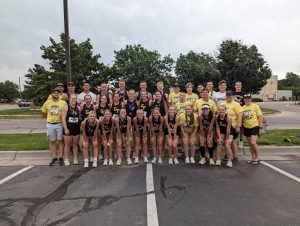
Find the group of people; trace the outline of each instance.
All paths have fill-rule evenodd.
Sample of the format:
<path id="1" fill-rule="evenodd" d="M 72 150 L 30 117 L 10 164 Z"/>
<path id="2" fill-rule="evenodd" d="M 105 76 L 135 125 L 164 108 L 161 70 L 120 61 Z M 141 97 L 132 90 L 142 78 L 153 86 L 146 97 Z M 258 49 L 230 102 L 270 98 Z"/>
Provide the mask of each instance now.
<path id="1" fill-rule="evenodd" d="M 108 84 L 103 83 L 99 86 L 97 95 L 90 91 L 91 87 L 88 82 L 84 82 L 81 94 L 75 94 L 75 86 L 73 82 L 68 83 L 66 93 L 62 83 L 57 84 L 42 107 L 42 114 L 47 120 L 47 136 L 49 141 L 52 159 L 49 165 L 52 166 L 57 163 L 61 165 L 70 165 L 69 155 L 72 149 L 73 155 L 73 164 L 78 164 L 78 149 L 83 148 L 84 168 L 91 166 L 97 167 L 99 160 L 103 160 L 103 165 L 113 165 L 113 151 L 116 151 L 116 165 L 122 165 L 122 150 L 124 145 L 126 152 L 126 160 L 128 165 L 132 165 L 132 148 L 134 152 L 133 157 L 135 165 L 139 163 L 140 152 L 143 151 L 143 161 L 147 164 L 149 155 L 148 150 L 151 145 L 151 163 L 162 164 L 165 144 L 168 150 L 169 164 L 179 164 L 178 157 L 178 144 L 181 144 L 185 164 L 195 164 L 195 155 L 196 149 L 200 149 L 201 156 L 199 163 L 220 166 L 222 162 L 222 151 L 224 147 L 226 152 L 223 161 L 227 162 L 227 167 L 232 167 L 238 160 L 237 156 L 239 147 L 237 141 L 240 133 L 240 145 L 243 145 L 243 135 L 247 138 L 250 148 L 252 157 L 247 163 L 255 165 L 259 164 L 257 139 L 263 132 L 263 122 L 262 113 L 258 105 L 251 102 L 251 94 L 242 91 L 242 83 L 238 81 L 235 85 L 235 91 L 227 90 L 227 82 L 223 80 L 218 83 L 218 92 L 213 91 L 213 82 L 207 82 L 205 88 L 201 83 L 197 87 L 197 93 L 193 93 L 194 87 L 190 82 L 186 85 L 184 91 L 180 90 L 179 84 L 175 83 L 169 95 L 164 92 L 164 85 L 161 81 L 157 83 L 157 90 L 152 94 L 147 91 L 147 82 L 140 82 L 140 91 L 131 90 L 127 91 L 125 81 L 119 81 L 118 90 L 113 94 L 109 92 Z M 59 151 L 57 159 L 56 147 L 59 142 Z M 214 151 L 216 147 L 216 162 L 214 158 Z"/>

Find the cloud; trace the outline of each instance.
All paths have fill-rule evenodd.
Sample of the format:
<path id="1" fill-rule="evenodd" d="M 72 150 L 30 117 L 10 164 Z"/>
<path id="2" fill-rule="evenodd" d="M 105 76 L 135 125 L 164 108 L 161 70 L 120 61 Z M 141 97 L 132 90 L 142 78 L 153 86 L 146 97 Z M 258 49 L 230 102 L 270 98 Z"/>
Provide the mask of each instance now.
<path id="1" fill-rule="evenodd" d="M 169 54 L 176 59 L 180 53 L 185 53 L 191 50 L 213 54 L 222 40 L 229 38 L 238 39 L 247 44 L 255 44 L 266 59 L 274 73 L 282 76 L 289 71 L 300 72 L 300 43 L 298 39 L 300 35 L 300 2 L 296 0 L 266 0 L 262 1 L 256 0 L 249 1 L 227 0 L 155 0 L 151 1 L 143 0 L 132 0 L 124 1 L 118 0 L 106 1 L 88 0 L 90 1 L 72 0 L 69 5 L 70 35 L 78 42 L 91 38 L 95 53 L 100 53 L 102 62 L 112 64 L 114 57 L 114 51 L 124 48 L 126 44 L 141 44 L 151 50 L 157 50 L 163 55 Z M 63 22 L 63 1 L 52 0 L 34 1 L 36 0 L 18 1 L 2 0 L 0 4 L 0 80 L 15 79 L 26 73 L 27 69 L 35 63 L 46 64 L 41 58 L 41 52 L 39 48 L 42 44 L 48 45 L 50 36 L 58 39 L 60 33 L 64 31 Z"/>

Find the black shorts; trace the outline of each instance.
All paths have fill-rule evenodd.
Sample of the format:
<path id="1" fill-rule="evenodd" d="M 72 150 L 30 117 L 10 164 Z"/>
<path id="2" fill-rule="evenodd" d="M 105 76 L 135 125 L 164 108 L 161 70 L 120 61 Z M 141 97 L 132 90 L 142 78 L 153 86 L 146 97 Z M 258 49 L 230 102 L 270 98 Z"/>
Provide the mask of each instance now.
<path id="1" fill-rule="evenodd" d="M 68 136 L 76 136 L 80 134 L 81 133 L 80 128 L 80 126 L 72 128 L 68 128 L 68 129 L 70 133 Z M 63 135 L 67 136 L 66 135 L 64 129 L 63 131 Z"/>
<path id="2" fill-rule="evenodd" d="M 232 134 L 233 138 L 233 139 L 237 139 L 237 138 L 239 134 L 239 132 L 238 134 L 234 128 L 231 128 L 230 133 L 231 136 Z"/>
<path id="3" fill-rule="evenodd" d="M 253 136 L 251 135 L 258 136 L 259 134 L 259 127 L 257 126 L 258 127 L 248 128 L 244 128 L 244 136 L 249 137 Z"/>
<path id="4" fill-rule="evenodd" d="M 180 131 L 181 131 L 179 126 L 178 126 L 176 131 L 176 135 L 179 136 L 180 136 Z M 164 130 L 164 134 L 167 135 L 168 135 L 168 130 L 166 127 Z M 171 136 L 174 136 L 174 133 L 172 133 Z"/>

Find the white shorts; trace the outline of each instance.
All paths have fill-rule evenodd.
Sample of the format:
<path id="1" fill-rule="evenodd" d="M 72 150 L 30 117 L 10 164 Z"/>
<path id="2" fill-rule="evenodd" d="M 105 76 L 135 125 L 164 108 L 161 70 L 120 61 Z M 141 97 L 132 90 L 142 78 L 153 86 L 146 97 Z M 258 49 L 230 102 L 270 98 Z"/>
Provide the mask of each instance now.
<path id="1" fill-rule="evenodd" d="M 63 140 L 63 128 L 62 123 L 59 123 L 55 124 L 47 123 L 46 127 L 47 129 L 47 135 L 48 141 L 58 141 L 56 140 L 60 141 Z"/>

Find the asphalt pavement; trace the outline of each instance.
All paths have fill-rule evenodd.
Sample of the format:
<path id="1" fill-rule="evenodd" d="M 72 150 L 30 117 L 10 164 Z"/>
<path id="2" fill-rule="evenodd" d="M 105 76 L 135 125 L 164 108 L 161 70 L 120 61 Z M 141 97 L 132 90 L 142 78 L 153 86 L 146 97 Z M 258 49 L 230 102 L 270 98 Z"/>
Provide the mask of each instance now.
<path id="1" fill-rule="evenodd" d="M 104 225 L 108 226 L 159 225 L 273 225 L 300 225 L 300 216 L 299 212 L 300 200 L 300 154 L 298 148 L 284 153 L 263 152 L 262 158 L 266 160 L 257 166 L 250 165 L 246 163 L 247 156 L 240 155 L 240 161 L 231 170 L 224 165 L 220 167 L 214 166 L 187 165 L 182 163 L 178 166 L 168 165 L 166 158 L 163 165 L 142 164 L 129 166 L 124 165 L 119 167 L 115 166 L 83 169 L 82 162 L 77 166 L 56 166 L 52 167 L 40 165 L 34 166 L 2 183 L 7 178 L 23 169 L 25 166 L 0 166 L 0 225 Z M 294 179 L 281 172 L 275 170 L 264 164 L 270 164 L 296 177 Z M 154 195 L 155 205 L 149 205 L 149 195 Z M 148 190 L 148 183 L 152 180 L 154 184 L 153 190 Z M 153 216 L 157 216 L 157 225 Z M 156 210 L 157 215 L 153 214 Z"/>

